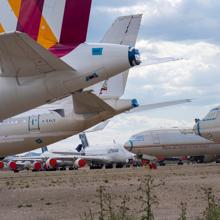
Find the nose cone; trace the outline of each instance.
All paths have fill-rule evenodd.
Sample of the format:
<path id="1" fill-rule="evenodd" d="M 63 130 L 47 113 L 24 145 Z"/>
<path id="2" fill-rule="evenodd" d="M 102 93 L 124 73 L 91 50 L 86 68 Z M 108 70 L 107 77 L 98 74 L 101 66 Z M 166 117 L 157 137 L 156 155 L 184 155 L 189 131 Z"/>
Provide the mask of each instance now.
<path id="1" fill-rule="evenodd" d="M 199 119 L 195 119 L 195 124 L 193 128 L 194 133 L 197 135 L 201 136 L 200 129 L 200 120 Z"/>
<path id="2" fill-rule="evenodd" d="M 132 152 L 133 148 L 133 142 L 130 140 L 128 141 L 124 144 L 124 148 L 129 151 Z"/>

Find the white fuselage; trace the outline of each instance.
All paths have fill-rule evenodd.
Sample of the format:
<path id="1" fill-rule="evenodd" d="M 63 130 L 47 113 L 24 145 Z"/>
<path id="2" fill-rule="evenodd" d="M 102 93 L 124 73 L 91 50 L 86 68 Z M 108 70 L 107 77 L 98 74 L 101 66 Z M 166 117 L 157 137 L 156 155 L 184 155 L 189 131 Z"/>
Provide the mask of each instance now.
<path id="1" fill-rule="evenodd" d="M 133 154 L 128 151 L 122 146 L 118 146 L 120 145 L 116 146 L 98 146 L 100 147 L 89 146 L 89 147 L 85 149 L 85 155 L 90 156 L 96 156 L 103 157 L 107 158 L 108 162 L 111 163 L 126 163 L 130 160 L 134 159 L 134 154 Z M 103 162 L 105 162 L 104 160 Z"/>
<path id="2" fill-rule="evenodd" d="M 63 110 L 66 115 L 61 115 L 55 111 L 24 117 L 17 117 L 6 120 L 0 123 L 0 158 L 6 157 L 6 156 L 29 151 L 35 149 L 43 147 L 79 133 L 103 121 L 132 108 L 132 105 L 130 101 L 118 100 L 111 103 L 109 100 L 109 104 L 116 109 L 113 111 L 103 111 L 99 113 L 83 114 L 75 114 L 73 104 L 68 105 Z"/>
<path id="3" fill-rule="evenodd" d="M 40 74 L 26 75 L 19 75 L 19 73 L 11 73 L 12 76 L 0 76 L 0 99 L 1 103 L 0 108 L 0 121 L 39 106 L 59 98 L 64 97 L 70 94 L 90 86 L 102 81 L 129 69 L 131 66 L 129 58 L 129 46 L 106 44 L 91 44 L 83 43 L 67 55 L 61 59 L 71 67 L 69 71 L 62 71 L 62 68 L 52 71 L 52 70 Z M 39 63 L 35 68 L 31 66 L 30 72 L 39 70 L 44 67 L 42 63 L 42 68 Z M 93 54 L 93 49 L 98 49 L 102 52 L 99 54 Z M 19 59 L 15 65 L 19 66 Z M 4 72 L 4 69 L 0 70 Z"/>
<path id="4" fill-rule="evenodd" d="M 186 156 L 190 156 L 213 155 L 220 155 L 220 144 L 216 144 L 208 140 L 198 136 L 188 130 L 174 129 L 168 130 L 162 130 L 148 131 L 140 133 L 131 137 L 129 141 L 125 145 L 126 149 L 134 153 L 138 154 L 142 154 L 149 155 L 157 157 L 165 157 Z"/>
<path id="5" fill-rule="evenodd" d="M 207 139 L 215 142 L 220 144 L 220 112 L 219 107 L 212 109 L 205 117 L 204 119 L 200 120 L 197 121 L 194 127 L 194 130 L 196 134 L 203 137 Z"/>

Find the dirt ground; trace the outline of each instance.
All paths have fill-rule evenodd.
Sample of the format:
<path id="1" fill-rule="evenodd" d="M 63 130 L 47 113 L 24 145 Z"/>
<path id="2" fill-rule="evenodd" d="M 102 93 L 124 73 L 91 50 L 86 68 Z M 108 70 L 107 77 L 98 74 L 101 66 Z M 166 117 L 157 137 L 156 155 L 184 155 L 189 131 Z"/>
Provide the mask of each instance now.
<path id="1" fill-rule="evenodd" d="M 182 165 L 184 166 L 171 165 L 164 167 L 160 167 L 156 170 L 149 170 L 145 168 L 130 168 L 106 170 L 92 170 L 84 169 L 76 171 L 68 171 L 46 172 L 33 173 L 30 171 L 23 171 L 19 173 L 4 171 L 0 172 L 0 220 L 12 219 L 37 220 L 68 219 L 75 220 L 82 219 L 79 217 L 89 210 L 98 211 L 98 195 L 97 190 L 101 186 L 105 186 L 107 190 L 113 197 L 113 204 L 120 204 L 125 195 L 130 198 L 128 205 L 132 213 L 138 212 L 141 206 L 140 201 L 141 192 L 137 190 L 143 178 L 147 174 L 151 174 L 155 179 L 155 183 L 165 183 L 154 189 L 160 203 L 154 208 L 155 219 L 166 220 L 178 219 L 180 215 L 180 202 L 187 202 L 187 211 L 189 219 L 197 219 L 201 214 L 206 206 L 206 202 L 203 197 L 203 192 L 200 187 L 211 187 L 217 198 L 220 198 L 220 165 L 216 164 L 208 165 Z"/>

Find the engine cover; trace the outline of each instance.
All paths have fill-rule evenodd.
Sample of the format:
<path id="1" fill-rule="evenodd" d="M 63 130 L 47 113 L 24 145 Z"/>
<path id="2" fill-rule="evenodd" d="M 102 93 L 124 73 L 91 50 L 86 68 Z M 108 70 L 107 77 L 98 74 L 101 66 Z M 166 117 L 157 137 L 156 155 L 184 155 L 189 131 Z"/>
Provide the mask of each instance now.
<path id="1" fill-rule="evenodd" d="M 82 159 L 78 158 L 80 159 L 77 159 L 74 163 L 74 164 L 77 168 L 81 168 L 85 166 L 86 165 L 86 161 Z"/>
<path id="2" fill-rule="evenodd" d="M 8 167 L 12 170 L 14 171 L 17 170 L 17 166 L 16 162 L 12 161 L 11 160 L 8 164 Z"/>
<path id="3" fill-rule="evenodd" d="M 46 168 L 48 169 L 52 169 L 56 168 L 57 164 L 57 160 L 53 158 L 49 158 L 46 162 Z"/>

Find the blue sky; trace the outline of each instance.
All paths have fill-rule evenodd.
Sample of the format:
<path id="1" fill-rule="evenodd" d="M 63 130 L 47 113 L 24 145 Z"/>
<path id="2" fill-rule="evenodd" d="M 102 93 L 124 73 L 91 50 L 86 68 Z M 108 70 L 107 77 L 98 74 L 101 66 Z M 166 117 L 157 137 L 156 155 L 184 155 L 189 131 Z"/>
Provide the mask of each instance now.
<path id="1" fill-rule="evenodd" d="M 141 13 L 144 15 L 137 44 L 145 61 L 149 56 L 166 57 L 183 57 L 184 60 L 176 62 L 138 68 L 134 69 L 130 72 L 125 94 L 124 98 L 137 98 L 139 102 L 144 104 L 186 98 L 194 98 L 193 103 L 179 106 L 166 108 L 129 115 L 123 114 L 112 119 L 109 125 L 104 131 L 93 134 L 89 134 L 90 144 L 112 143 L 113 138 L 120 143 L 124 143 L 129 136 L 140 131 L 156 128 L 187 127 L 192 127 L 196 117 L 202 118 L 212 107 L 220 104 L 220 13 L 220 1 L 214 0 L 122 0 L 110 0 L 106 1 L 100 0 L 93 0 L 93 6 L 91 14 L 90 25 L 88 36 L 88 41 L 93 42 L 98 42 L 102 37 L 107 29 L 118 16 Z M 77 136 L 56 144 L 51 147 L 70 147 L 75 146 L 79 142 Z"/>

